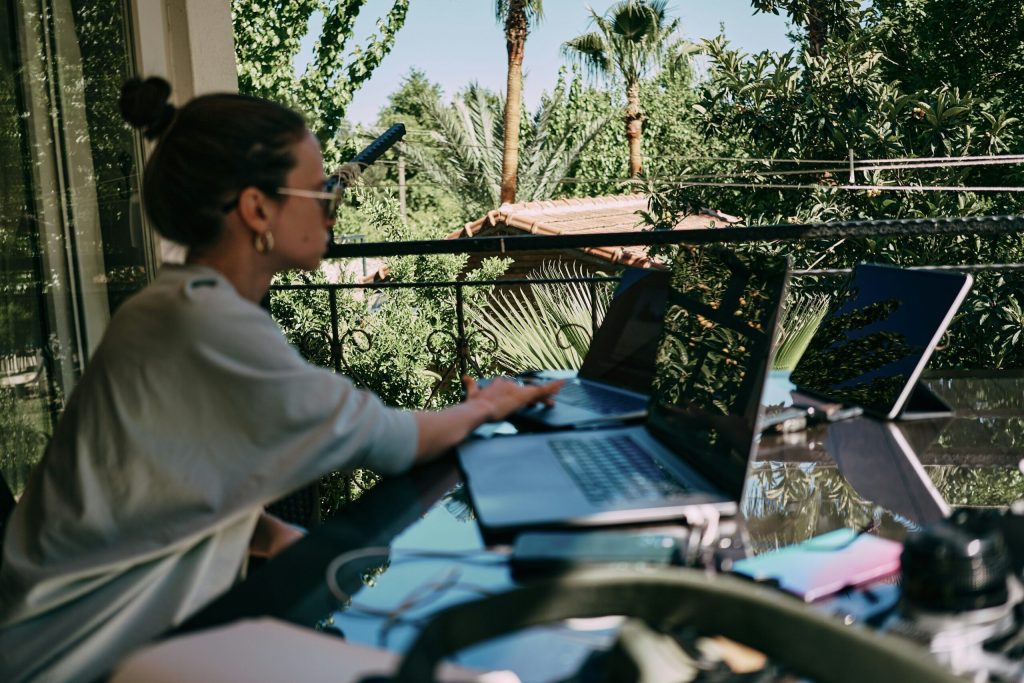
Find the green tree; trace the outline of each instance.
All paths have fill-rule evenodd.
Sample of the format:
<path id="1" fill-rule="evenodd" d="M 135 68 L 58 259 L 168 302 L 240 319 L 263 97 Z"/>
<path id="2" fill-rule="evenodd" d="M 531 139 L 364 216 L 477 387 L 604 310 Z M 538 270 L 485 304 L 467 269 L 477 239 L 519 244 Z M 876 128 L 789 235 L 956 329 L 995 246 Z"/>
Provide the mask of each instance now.
<path id="1" fill-rule="evenodd" d="M 872 3 L 874 29 L 887 58 L 881 67 L 889 80 L 897 80 L 909 91 L 931 88 L 943 84 L 1000 106 L 1016 117 L 1024 116 L 1024 4 L 997 0 L 975 0 L 967 4 L 956 0 L 877 0 Z"/>
<path id="2" fill-rule="evenodd" d="M 618 77 L 624 82 L 626 93 L 625 130 L 629 148 L 630 177 L 637 177 L 642 169 L 642 129 L 645 116 L 640 102 L 640 87 L 643 79 L 665 56 L 673 34 L 679 25 L 679 20 L 669 20 L 666 13 L 667 0 L 622 0 L 609 9 L 606 16 L 601 16 L 591 9 L 591 19 L 597 30 L 576 37 L 563 44 L 563 54 L 579 62 L 592 73 L 610 79 Z"/>
<path id="3" fill-rule="evenodd" d="M 341 152 L 336 137 L 353 94 L 364 83 L 392 48 L 397 33 L 404 25 L 410 0 L 394 0 L 388 13 L 377 22 L 377 31 L 366 39 L 365 44 L 348 49 L 356 20 L 367 0 L 231 0 L 240 92 L 279 101 L 304 113 L 312 130 L 324 147 L 325 158 L 332 164 L 341 162 Z M 322 28 L 313 48 L 313 60 L 301 75 L 296 73 L 294 62 L 315 15 L 322 17 Z"/>
<path id="4" fill-rule="evenodd" d="M 894 2 L 869 6 L 853 15 L 854 29 L 827 35 L 817 56 L 805 49 L 747 55 L 730 48 L 722 36 L 703 45 L 709 60 L 708 76 L 701 85 L 698 107 L 704 143 L 730 151 L 718 155 L 735 159 L 687 160 L 678 163 L 672 176 L 693 178 L 694 184 L 662 184 L 651 197 L 662 228 L 697 207 L 708 206 L 744 216 L 748 224 L 767 223 L 1021 213 L 1019 194 L 971 192 L 971 186 L 1020 184 L 1020 170 L 1005 166 L 964 164 L 948 161 L 919 165 L 856 164 L 851 177 L 848 160 L 978 156 L 1023 152 L 1017 110 L 1007 108 L 1013 99 L 993 84 L 975 94 L 943 76 L 944 68 L 901 63 L 924 53 L 904 46 L 917 44 L 910 40 L 894 41 L 893 24 L 912 26 L 913 14 L 885 14 L 894 6 L 907 7 Z M 1014 234 L 995 238 L 922 236 L 897 239 L 860 239 L 767 246 L 791 251 L 797 266 L 845 267 L 864 260 L 905 265 L 1016 262 L 1024 257 L 1024 237 Z M 1019 277 L 990 273 L 977 276 L 972 296 L 953 325 L 937 361 L 948 366 L 977 367 L 1024 364 L 1020 317 L 1016 313 L 1024 296 L 1024 285 Z M 963 63 L 985 64 L 987 58 L 964 45 Z M 961 186 L 961 193 L 912 190 L 915 186 Z M 1017 55 L 1020 46 L 1012 41 L 1004 48 L 1005 55 Z M 839 187 L 850 184 L 864 185 L 862 192 Z M 931 35 L 920 35 L 921 44 L 933 42 Z M 791 163 L 795 160 L 819 160 L 813 164 Z M 929 30 L 930 22 L 921 22 L 920 31 Z M 930 2 L 912 3 L 917 10 Z M 977 49 L 995 50 L 990 43 Z"/>
<path id="5" fill-rule="evenodd" d="M 644 104 L 645 118 L 643 123 L 645 156 L 644 173 L 652 178 L 676 173 L 679 155 L 696 154 L 713 154 L 722 146 L 702 139 L 699 116 L 693 106 L 697 101 L 693 70 L 688 56 L 693 47 L 683 41 L 670 50 L 677 58 L 668 60 L 654 76 L 643 80 L 640 86 L 640 99 Z M 633 182 L 623 182 L 629 171 L 628 158 L 621 154 L 622 134 L 618 126 L 605 126 L 584 149 L 570 171 L 571 179 L 562 185 L 555 196 L 587 197 L 636 191 Z M 612 92 L 584 85 L 575 72 L 578 66 L 572 65 L 574 72 L 568 85 L 566 111 L 591 112 L 591 116 L 618 117 L 621 113 Z M 573 134 L 571 121 L 579 118 L 573 114 L 555 124 L 566 137 Z"/>
<path id="6" fill-rule="evenodd" d="M 406 138 L 386 158 L 363 172 L 363 191 L 352 195 L 353 204 L 340 212 L 338 229 L 342 234 L 367 233 L 369 229 L 365 222 L 364 212 L 355 210 L 357 198 L 376 194 L 382 196 L 399 186 L 400 203 L 404 197 L 405 210 L 403 219 L 425 228 L 433 228 L 424 233 L 426 238 L 437 238 L 454 228 L 450 217 L 461 212 L 461 203 L 458 198 L 433 184 L 415 163 L 408 161 L 407 145 L 415 141 L 421 152 L 437 160 L 443 152 L 432 140 L 427 106 L 441 107 L 441 86 L 430 81 L 422 71 L 412 68 L 402 79 L 395 91 L 390 94 L 386 105 L 379 111 L 375 127 L 355 130 L 352 134 L 352 148 L 363 146 L 393 124 L 401 121 L 407 128 Z M 404 181 L 405 192 L 402 196 L 402 176 Z"/>
<path id="7" fill-rule="evenodd" d="M 519 155 L 519 133 L 522 110 L 522 67 L 526 42 L 530 26 L 543 17 L 543 0 L 495 0 L 496 19 L 504 24 L 507 54 L 507 85 L 504 111 L 502 173 L 500 199 L 501 203 L 513 203 L 516 199 L 517 174 Z"/>
<path id="8" fill-rule="evenodd" d="M 846 37 L 857 28 L 857 17 L 860 11 L 860 0 L 750 0 L 756 11 L 778 14 L 783 10 L 795 25 L 804 29 L 805 33 L 791 36 L 803 44 L 812 56 L 819 56 L 828 38 Z"/>
<path id="9" fill-rule="evenodd" d="M 500 96 L 474 84 L 455 97 L 451 107 L 428 101 L 425 108 L 433 138 L 433 146 L 411 143 L 407 146 L 410 158 L 427 177 L 461 200 L 464 220 L 475 219 L 500 205 L 504 101 Z M 567 108 L 567 88 L 561 81 L 553 93 L 544 97 L 535 115 L 524 118 L 521 133 L 521 161 L 517 194 L 522 202 L 552 198 L 582 150 L 611 119 L 582 110 Z M 554 128 L 555 119 L 575 132 L 571 135 L 562 135 L 564 128 Z"/>

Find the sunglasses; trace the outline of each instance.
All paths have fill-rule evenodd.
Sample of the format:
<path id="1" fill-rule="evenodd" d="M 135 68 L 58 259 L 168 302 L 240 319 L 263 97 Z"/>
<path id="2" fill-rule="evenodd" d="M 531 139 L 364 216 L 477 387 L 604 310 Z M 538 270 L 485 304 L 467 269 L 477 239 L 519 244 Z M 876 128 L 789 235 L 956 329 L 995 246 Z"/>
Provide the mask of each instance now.
<path id="1" fill-rule="evenodd" d="M 337 173 L 327 178 L 322 191 L 314 191 L 295 188 L 281 187 L 276 188 L 276 193 L 280 195 L 294 196 L 305 198 L 317 199 L 327 217 L 333 217 L 339 208 L 345 187 Z M 229 213 L 238 205 L 238 196 L 222 207 L 223 213 Z"/>

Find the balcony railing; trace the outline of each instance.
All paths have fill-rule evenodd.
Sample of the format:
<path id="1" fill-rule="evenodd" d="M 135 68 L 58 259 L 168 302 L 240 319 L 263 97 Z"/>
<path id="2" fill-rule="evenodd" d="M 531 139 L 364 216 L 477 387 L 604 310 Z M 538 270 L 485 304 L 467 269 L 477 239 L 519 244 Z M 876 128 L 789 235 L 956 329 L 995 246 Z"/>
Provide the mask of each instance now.
<path id="1" fill-rule="evenodd" d="M 653 246 L 731 244 L 758 242 L 793 243 L 797 242 L 932 236 L 978 235 L 985 239 L 1023 233 L 1024 217 L 1016 216 L 865 221 L 806 225 L 782 225 L 740 228 L 714 228 L 701 230 L 600 233 L 582 235 L 479 237 L 473 238 L 392 243 L 351 243 L 332 245 L 327 258 L 355 258 L 447 254 L 509 255 L 520 252 L 578 249 L 583 247 L 640 245 Z M 473 288 L 517 287 L 585 283 L 591 290 L 590 335 L 598 324 L 595 289 L 604 283 L 615 283 L 618 277 L 595 276 L 562 278 L 437 281 L 274 285 L 272 293 L 301 290 L 325 291 L 328 298 L 328 316 L 318 334 L 328 347 L 331 367 L 362 383 L 351 361 L 350 353 L 371 351 L 374 340 L 359 323 L 339 320 L 339 292 L 350 290 L 371 290 L 386 293 L 394 289 L 427 288 L 450 290 L 453 294 L 453 329 L 437 330 L 422 341 L 431 352 L 438 381 L 430 393 L 430 399 L 458 373 L 462 375 L 472 371 L 482 375 L 502 368 L 480 368 L 473 348 L 494 347 L 499 343 L 467 320 L 466 291 Z M 914 267 L 979 272 L 997 271 L 1008 272 L 1024 270 L 1023 263 L 922 264 Z M 832 278 L 850 272 L 842 268 L 813 268 L 793 272 L 794 278 Z M 564 336 L 567 330 L 561 329 L 557 333 Z"/>

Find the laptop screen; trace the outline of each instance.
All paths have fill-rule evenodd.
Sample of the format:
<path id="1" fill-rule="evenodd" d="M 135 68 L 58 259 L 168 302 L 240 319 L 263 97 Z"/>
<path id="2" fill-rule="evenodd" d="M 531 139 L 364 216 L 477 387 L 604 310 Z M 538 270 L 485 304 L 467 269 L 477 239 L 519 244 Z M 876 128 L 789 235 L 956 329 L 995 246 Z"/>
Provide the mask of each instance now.
<path id="1" fill-rule="evenodd" d="M 648 429 L 667 447 L 680 455 L 683 460 L 737 501 L 741 499 L 748 461 L 754 450 L 763 386 L 773 358 L 773 338 L 788 280 L 789 266 L 788 257 L 735 253 L 707 248 L 700 250 L 682 249 L 675 261 L 649 409 Z"/>
<path id="2" fill-rule="evenodd" d="M 645 394 L 650 391 L 650 384 L 655 368 L 655 361 L 671 275 L 668 271 L 628 268 L 624 272 L 601 325 L 595 334 L 578 376 Z"/>
<path id="3" fill-rule="evenodd" d="M 861 265 L 856 267 L 850 284 L 833 306 L 792 373 L 791 380 L 799 389 L 841 402 L 860 406 L 873 414 L 887 416 L 900 409 L 928 358 L 966 293 L 970 279 L 961 273 L 913 270 L 888 266 Z"/>

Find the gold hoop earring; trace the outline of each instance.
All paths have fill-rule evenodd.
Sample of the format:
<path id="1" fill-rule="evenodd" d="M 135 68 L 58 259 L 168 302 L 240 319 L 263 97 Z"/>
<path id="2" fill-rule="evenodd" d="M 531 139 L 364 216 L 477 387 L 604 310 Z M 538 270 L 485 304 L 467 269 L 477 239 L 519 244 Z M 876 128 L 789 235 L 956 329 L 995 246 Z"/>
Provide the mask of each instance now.
<path id="1" fill-rule="evenodd" d="M 263 233 L 257 233 L 254 238 L 254 246 L 257 252 L 263 254 L 271 252 L 274 247 L 274 239 L 272 234 L 269 230 Z"/>

